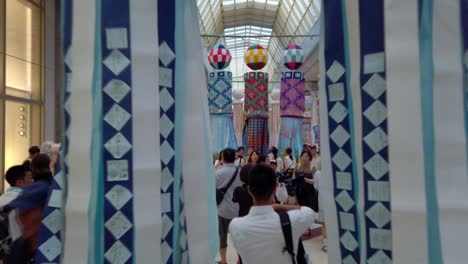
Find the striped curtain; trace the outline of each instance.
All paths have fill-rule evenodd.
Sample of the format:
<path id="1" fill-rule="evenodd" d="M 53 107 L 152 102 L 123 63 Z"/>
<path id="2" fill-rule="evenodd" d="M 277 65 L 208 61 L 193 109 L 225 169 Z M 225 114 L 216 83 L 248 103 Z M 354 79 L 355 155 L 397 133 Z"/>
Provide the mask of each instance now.
<path id="1" fill-rule="evenodd" d="M 65 228 L 59 238 L 44 246 L 40 262 L 83 263 L 213 263 L 218 249 L 218 233 L 214 178 L 209 131 L 210 124 L 205 74 L 202 67 L 201 41 L 193 41 L 199 38 L 198 15 L 195 1 L 109 0 L 64 0 L 65 33 L 70 32 L 65 50 L 72 50 L 65 55 L 67 88 L 65 110 L 69 115 L 68 143 L 63 151 L 69 166 L 59 172 L 66 172 Z"/>
<path id="2" fill-rule="evenodd" d="M 322 175 L 325 214 L 329 238 L 329 263 L 464 263 L 468 257 L 465 240 L 468 235 L 466 224 L 468 217 L 468 95 L 467 79 L 468 59 L 468 2 L 463 0 L 451 1 L 442 0 L 380 1 L 364 0 L 358 1 L 328 0 L 322 2 L 321 77 L 320 92 Z"/>

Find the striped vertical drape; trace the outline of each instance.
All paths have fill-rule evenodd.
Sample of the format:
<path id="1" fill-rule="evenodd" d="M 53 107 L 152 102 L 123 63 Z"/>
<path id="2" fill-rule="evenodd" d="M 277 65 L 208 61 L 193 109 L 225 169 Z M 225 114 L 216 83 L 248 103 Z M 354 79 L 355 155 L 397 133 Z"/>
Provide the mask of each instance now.
<path id="1" fill-rule="evenodd" d="M 424 0 L 420 1 L 332 1 L 323 1 L 322 54 L 322 74 L 320 98 L 322 150 L 323 185 L 325 213 L 329 235 L 329 262 L 335 263 L 463 263 L 468 256 L 463 240 L 467 235 L 464 227 L 468 214 L 468 183 L 466 99 L 466 51 L 467 1 Z M 338 168 L 343 160 L 354 167 L 351 172 Z M 345 199 L 336 195 L 343 193 L 342 189 L 349 194 Z M 338 154 L 341 148 L 347 155 Z M 355 235 L 346 237 L 347 232 Z"/>
<path id="2" fill-rule="evenodd" d="M 68 80 L 70 90 L 67 108 L 69 114 L 69 171 L 66 210 L 66 229 L 62 249 L 55 243 L 45 256 L 44 262 L 55 262 L 62 255 L 62 263 L 213 263 L 218 249 L 217 221 L 209 130 L 208 100 L 206 96 L 206 77 L 202 67 L 201 42 L 187 41 L 199 38 L 198 18 L 195 1 L 107 0 L 64 1 L 73 5 L 73 10 L 63 11 L 65 19 L 74 20 L 67 48 L 72 46 L 74 51 L 65 55 L 67 66 L 73 65 L 73 76 Z"/>

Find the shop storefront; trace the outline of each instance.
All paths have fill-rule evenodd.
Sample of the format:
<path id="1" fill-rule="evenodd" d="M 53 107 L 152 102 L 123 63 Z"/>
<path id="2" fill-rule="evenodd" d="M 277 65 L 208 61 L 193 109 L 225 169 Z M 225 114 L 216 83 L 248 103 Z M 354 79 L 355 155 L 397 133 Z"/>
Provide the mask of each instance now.
<path id="1" fill-rule="evenodd" d="M 44 6 L 41 0 L 0 0 L 0 166 L 2 174 L 11 166 L 20 164 L 28 157 L 28 147 L 39 144 L 44 137 L 43 132 L 44 116 L 43 112 L 44 98 L 44 74 L 45 70 L 44 61 Z"/>

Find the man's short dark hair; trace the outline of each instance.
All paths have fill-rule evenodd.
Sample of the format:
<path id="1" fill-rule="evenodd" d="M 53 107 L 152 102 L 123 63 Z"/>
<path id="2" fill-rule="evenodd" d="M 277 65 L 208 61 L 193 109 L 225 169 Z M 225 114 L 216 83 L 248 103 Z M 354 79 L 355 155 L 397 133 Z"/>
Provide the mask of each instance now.
<path id="1" fill-rule="evenodd" d="M 315 146 L 310 146 L 311 149 L 316 149 L 318 148 L 314 145 Z"/>
<path id="2" fill-rule="evenodd" d="M 235 160 L 236 151 L 234 149 L 230 148 L 227 148 L 223 150 L 223 160 L 228 163 L 233 163 Z"/>
<path id="3" fill-rule="evenodd" d="M 10 167 L 7 171 L 5 177 L 9 185 L 14 187 L 15 185 L 16 187 L 16 182 L 19 180 L 23 180 L 28 170 L 24 166 L 20 165 L 15 165 L 17 166 Z"/>
<path id="4" fill-rule="evenodd" d="M 277 182 L 275 171 L 269 166 L 260 164 L 253 167 L 250 171 L 248 177 L 248 183 L 249 189 L 251 193 L 257 201 L 265 201 L 269 199 L 273 193 L 275 189 Z"/>
<path id="5" fill-rule="evenodd" d="M 243 146 L 239 146 L 241 147 L 238 147 L 237 151 L 239 152 L 240 150 L 244 150 L 245 152 L 245 148 Z"/>
<path id="6" fill-rule="evenodd" d="M 28 151 L 30 155 L 31 154 L 35 154 L 40 153 L 40 148 L 37 146 L 33 146 L 31 147 L 30 147 Z"/>
<path id="7" fill-rule="evenodd" d="M 243 166 L 240 171 L 240 179 L 243 183 L 247 183 L 248 181 L 248 177 L 249 173 L 254 166 L 254 165 L 251 164 L 247 164 Z"/>

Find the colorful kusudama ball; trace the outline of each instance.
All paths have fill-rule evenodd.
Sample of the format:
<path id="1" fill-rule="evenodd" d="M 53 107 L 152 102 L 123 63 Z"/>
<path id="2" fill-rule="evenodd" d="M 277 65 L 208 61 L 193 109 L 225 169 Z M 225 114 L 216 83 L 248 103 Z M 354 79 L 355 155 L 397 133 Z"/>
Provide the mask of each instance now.
<path id="1" fill-rule="evenodd" d="M 226 47 L 221 44 L 216 44 L 210 51 L 208 57 L 209 62 L 212 67 L 218 70 L 220 70 L 224 69 L 228 67 L 231 61 L 231 56 L 230 52 Z"/>
<path id="2" fill-rule="evenodd" d="M 245 62 L 248 67 L 253 70 L 260 70 L 265 67 L 266 64 L 268 60 L 268 54 L 266 49 L 265 49 L 260 45 L 254 45 L 250 47 L 249 47 L 244 56 Z"/>
<path id="3" fill-rule="evenodd" d="M 295 44 L 291 44 L 284 50 L 283 55 L 284 63 L 285 67 L 291 70 L 295 70 L 299 68 L 300 68 L 304 61 L 304 53 L 303 49 L 299 46 Z"/>

